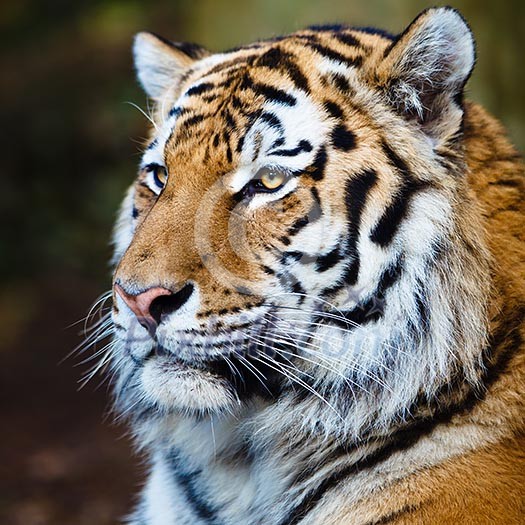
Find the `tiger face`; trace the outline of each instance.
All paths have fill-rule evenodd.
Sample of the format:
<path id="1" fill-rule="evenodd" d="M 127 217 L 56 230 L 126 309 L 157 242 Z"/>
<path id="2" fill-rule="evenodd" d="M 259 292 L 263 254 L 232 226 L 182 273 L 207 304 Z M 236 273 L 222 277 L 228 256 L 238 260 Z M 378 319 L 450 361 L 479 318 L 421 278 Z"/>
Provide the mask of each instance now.
<path id="1" fill-rule="evenodd" d="M 285 395 L 306 395 L 324 400 L 310 417 L 318 422 L 322 410 L 345 416 L 356 399 L 367 399 L 360 426 L 401 412 L 417 400 L 433 397 L 455 373 L 476 382 L 480 344 L 486 332 L 480 290 L 486 281 L 483 246 L 476 228 L 477 213 L 467 195 L 461 145 L 463 88 L 474 63 L 473 39 L 465 23 L 454 10 L 427 10 L 399 37 L 359 29 L 315 28 L 215 55 L 199 47 L 169 43 L 150 34 L 138 34 L 134 49 L 138 78 L 156 106 L 152 134 L 141 161 L 138 177 L 124 203 L 116 230 L 113 316 L 117 343 L 118 399 L 134 413 L 214 414 L 241 410 L 254 402 L 271 403 Z M 477 264 L 454 288 L 458 293 L 456 308 L 442 297 L 441 288 L 474 259 Z M 461 312 L 461 301 L 469 302 L 467 320 Z"/>

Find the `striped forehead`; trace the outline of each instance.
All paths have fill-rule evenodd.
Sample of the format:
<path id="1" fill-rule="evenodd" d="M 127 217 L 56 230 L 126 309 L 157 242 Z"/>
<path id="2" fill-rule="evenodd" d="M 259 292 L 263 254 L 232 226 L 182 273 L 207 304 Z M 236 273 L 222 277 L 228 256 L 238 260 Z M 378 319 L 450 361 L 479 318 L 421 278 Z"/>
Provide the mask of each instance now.
<path id="1" fill-rule="evenodd" d="M 284 103 L 278 99 L 265 101 L 261 109 L 260 114 L 247 131 L 240 156 L 240 165 L 247 165 L 251 163 L 264 164 L 276 164 L 283 165 L 293 170 L 299 170 L 311 163 L 329 128 L 329 123 L 321 106 L 316 103 L 305 93 L 298 90 L 287 89 L 282 92 L 288 96 Z"/>
<path id="2" fill-rule="evenodd" d="M 207 87 L 211 84 L 224 82 L 225 77 L 239 75 L 239 70 L 261 80 L 254 80 L 251 88 L 258 99 L 262 101 L 262 106 L 244 110 L 258 110 L 257 116 L 244 131 L 239 161 L 243 165 L 256 162 L 284 164 L 291 169 L 301 169 L 311 162 L 329 127 L 326 113 L 320 101 L 316 102 L 308 88 L 313 77 L 331 78 L 337 83 L 350 86 L 356 82 L 356 69 L 362 61 L 328 50 L 322 46 L 313 47 L 294 42 L 289 51 L 276 48 L 276 44 L 261 44 L 253 48 L 244 48 L 230 53 L 216 54 L 199 61 L 192 70 L 193 81 L 189 83 L 169 111 L 165 120 L 157 129 L 157 136 L 144 153 L 142 164 L 146 165 L 150 163 L 163 164 L 166 144 L 173 135 L 178 119 L 186 109 L 198 107 L 200 93 L 206 95 Z M 310 58 L 314 57 L 313 66 L 304 71 L 295 70 L 293 75 L 281 68 L 277 83 L 275 78 L 267 82 L 264 77 L 273 69 L 269 63 L 262 58 L 267 55 L 284 54 L 289 61 L 291 56 L 299 56 L 306 51 Z M 230 88 L 223 99 L 218 93 L 217 101 L 226 100 Z M 261 67 L 256 65 L 261 60 Z"/>

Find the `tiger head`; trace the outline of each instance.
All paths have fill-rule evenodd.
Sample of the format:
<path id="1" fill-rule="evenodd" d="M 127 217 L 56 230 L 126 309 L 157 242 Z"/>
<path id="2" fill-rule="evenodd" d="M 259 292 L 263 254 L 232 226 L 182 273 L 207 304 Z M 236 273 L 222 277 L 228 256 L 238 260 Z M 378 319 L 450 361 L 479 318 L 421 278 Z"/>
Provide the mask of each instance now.
<path id="1" fill-rule="evenodd" d="M 486 332 L 484 307 L 488 277 L 488 263 L 476 209 L 469 196 L 462 142 L 463 90 L 475 60 L 473 38 L 465 22 L 453 8 L 427 9 L 397 38 L 381 32 L 341 27 L 316 27 L 215 55 L 196 45 L 172 43 L 145 32 L 135 37 L 134 54 L 139 81 L 155 104 L 151 137 L 144 151 L 137 180 L 124 201 L 115 233 L 114 310 L 116 393 L 123 410 L 149 419 L 173 413 L 194 416 L 244 411 L 257 404 L 292 407 L 286 400 L 304 399 L 300 418 L 313 426 L 355 432 L 402 416 L 415 405 L 427 406 L 452 384 L 462 384 L 458 396 L 477 382 L 481 366 L 480 352 Z"/>

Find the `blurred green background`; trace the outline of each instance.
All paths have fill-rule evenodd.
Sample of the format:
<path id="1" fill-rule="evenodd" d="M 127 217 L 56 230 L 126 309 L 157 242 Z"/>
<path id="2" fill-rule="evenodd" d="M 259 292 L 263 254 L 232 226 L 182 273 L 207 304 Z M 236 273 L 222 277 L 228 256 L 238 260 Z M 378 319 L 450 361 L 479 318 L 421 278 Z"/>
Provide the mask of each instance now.
<path id="1" fill-rule="evenodd" d="M 133 179 L 147 120 L 127 101 L 146 107 L 146 99 L 135 83 L 129 48 L 134 32 L 147 29 L 175 40 L 194 41 L 216 51 L 317 23 L 341 22 L 357 26 L 377 26 L 398 33 L 423 9 L 433 4 L 412 0 L 391 1 L 383 0 L 178 0 L 166 1 L 4 0 L 0 4 L 0 77 L 2 148 L 0 203 L 2 231 L 0 241 L 0 378 L 3 391 L 0 402 L 4 414 L 0 466 L 0 523 L 15 525 L 60 524 L 74 525 L 115 523 L 128 507 L 141 475 L 122 428 L 111 425 L 111 416 L 103 420 L 108 408 L 107 385 L 96 390 L 99 379 L 77 393 L 77 382 L 85 368 L 75 366 L 75 358 L 57 364 L 80 340 L 78 326 L 66 327 L 84 317 L 92 301 L 109 286 L 110 228 L 123 192 Z M 468 88 L 470 98 L 481 103 L 505 123 L 512 139 L 522 152 L 525 147 L 525 110 L 523 57 L 525 34 L 525 2 L 521 0 L 466 0 L 447 2 L 461 10 L 474 31 L 478 45 L 478 63 Z"/>

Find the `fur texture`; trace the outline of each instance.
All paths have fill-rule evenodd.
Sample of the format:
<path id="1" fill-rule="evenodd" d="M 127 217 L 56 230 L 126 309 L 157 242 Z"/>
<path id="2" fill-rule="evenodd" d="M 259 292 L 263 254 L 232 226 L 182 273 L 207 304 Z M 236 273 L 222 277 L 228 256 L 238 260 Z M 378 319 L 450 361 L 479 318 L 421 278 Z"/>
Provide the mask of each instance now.
<path id="1" fill-rule="evenodd" d="M 136 37 L 134 51 L 139 81 L 156 103 L 153 128 L 137 180 L 124 201 L 115 235 L 114 342 L 108 355 L 116 375 L 116 405 L 129 418 L 139 446 L 151 457 L 151 473 L 130 523 L 134 525 L 225 524 L 374 524 L 519 523 L 523 516 L 524 453 L 523 258 L 523 165 L 501 127 L 477 105 L 463 102 L 463 90 L 475 62 L 471 31 L 456 10 L 441 8 L 424 11 L 397 39 L 374 31 L 344 28 L 314 28 L 217 55 L 196 46 L 172 44 L 146 33 Z M 133 301 L 154 288 L 168 291 L 149 305 L 148 322 L 134 314 Z M 273 189 L 265 186 L 267 173 L 281 182 Z"/>

